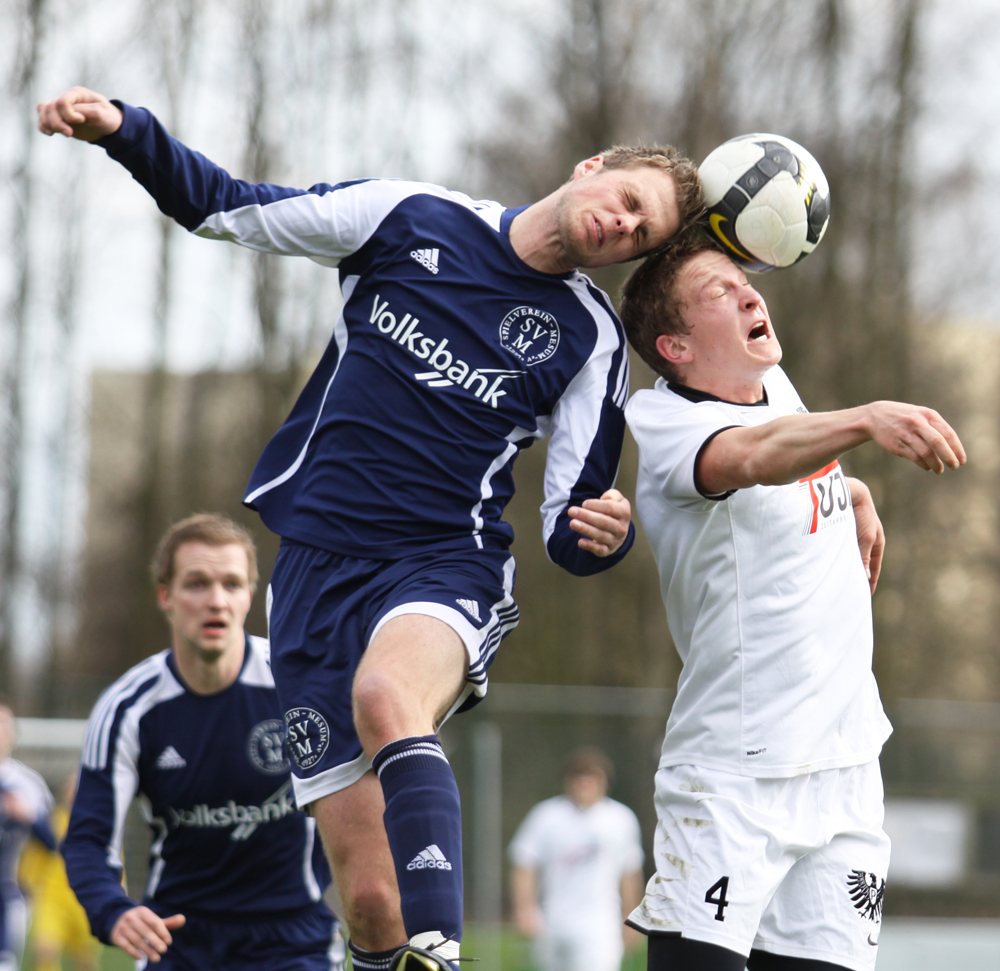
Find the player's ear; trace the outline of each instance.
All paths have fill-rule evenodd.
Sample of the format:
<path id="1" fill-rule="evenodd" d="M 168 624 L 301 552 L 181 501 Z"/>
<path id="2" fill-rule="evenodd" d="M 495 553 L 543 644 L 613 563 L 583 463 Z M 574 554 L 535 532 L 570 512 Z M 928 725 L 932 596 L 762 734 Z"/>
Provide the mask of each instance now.
<path id="1" fill-rule="evenodd" d="M 598 155 L 579 162 L 574 169 L 573 176 L 573 180 L 577 180 L 585 176 L 598 171 L 603 168 L 604 162 L 603 156 Z"/>
<path id="2" fill-rule="evenodd" d="M 661 334 L 656 341 L 656 349 L 663 358 L 672 364 L 687 364 L 693 360 L 693 352 L 690 347 L 687 334 Z"/>
<path id="3" fill-rule="evenodd" d="M 165 584 L 157 584 L 157 596 L 158 606 L 165 612 L 169 611 L 171 605 L 170 588 Z"/>

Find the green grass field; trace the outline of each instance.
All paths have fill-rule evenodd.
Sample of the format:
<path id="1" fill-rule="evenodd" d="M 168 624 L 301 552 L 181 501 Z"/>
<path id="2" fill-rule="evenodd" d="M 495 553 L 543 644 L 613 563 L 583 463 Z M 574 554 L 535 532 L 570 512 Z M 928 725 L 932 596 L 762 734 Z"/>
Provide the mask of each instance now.
<path id="1" fill-rule="evenodd" d="M 531 959 L 531 944 L 508 928 L 504 928 L 501 935 L 501 953 L 502 971 L 537 971 Z M 134 962 L 121 949 L 106 947 L 101 950 L 100 971 L 134 971 Z M 646 964 L 645 947 L 644 943 L 626 954 L 621 971 L 644 971 Z M 475 925 L 469 925 L 464 936 L 463 954 L 473 957 L 477 956 L 477 942 L 480 938 Z M 22 966 L 22 971 L 36 971 L 30 946 Z M 476 971 L 500 971 L 495 968 L 489 968 L 485 962 L 477 965 L 468 965 Z M 72 971 L 72 963 L 67 961 L 64 965 L 64 971 Z"/>

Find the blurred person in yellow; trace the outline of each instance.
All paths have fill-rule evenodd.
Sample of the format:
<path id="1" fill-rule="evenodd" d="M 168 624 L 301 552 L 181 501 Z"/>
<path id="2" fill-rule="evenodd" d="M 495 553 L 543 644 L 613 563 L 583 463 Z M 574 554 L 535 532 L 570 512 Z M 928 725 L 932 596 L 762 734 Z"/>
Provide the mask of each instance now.
<path id="1" fill-rule="evenodd" d="M 101 943 L 91 934 L 85 912 L 78 902 L 69 885 L 62 856 L 57 852 L 50 851 L 37 841 L 32 841 L 23 853 L 19 873 L 19 881 L 32 900 L 31 924 L 29 938 L 35 957 L 35 971 L 61 971 L 63 957 L 69 957 L 76 971 L 94 971 L 97 967 Z M 50 826 L 57 840 L 61 842 L 67 830 L 70 811 L 76 791 L 78 774 L 74 771 L 65 779 L 58 803 L 50 815 Z"/>

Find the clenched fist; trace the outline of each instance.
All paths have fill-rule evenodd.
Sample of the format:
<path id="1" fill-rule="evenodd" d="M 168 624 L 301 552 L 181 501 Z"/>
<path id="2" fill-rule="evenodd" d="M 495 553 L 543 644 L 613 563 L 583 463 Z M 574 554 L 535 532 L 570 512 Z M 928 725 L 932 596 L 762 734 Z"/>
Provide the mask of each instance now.
<path id="1" fill-rule="evenodd" d="M 77 85 L 52 101 L 44 102 L 37 106 L 39 131 L 47 135 L 60 134 L 89 142 L 93 142 L 118 130 L 122 123 L 123 117 L 122 111 L 110 102 L 106 97 Z"/>

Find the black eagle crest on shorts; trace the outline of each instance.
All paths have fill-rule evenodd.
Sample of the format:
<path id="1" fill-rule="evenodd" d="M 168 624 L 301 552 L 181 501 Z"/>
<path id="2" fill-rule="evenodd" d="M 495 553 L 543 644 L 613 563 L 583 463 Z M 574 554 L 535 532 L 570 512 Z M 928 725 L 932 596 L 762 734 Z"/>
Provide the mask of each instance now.
<path id="1" fill-rule="evenodd" d="M 879 878 L 873 873 L 868 873 L 858 870 L 852 870 L 847 879 L 847 887 L 854 906 L 859 912 L 859 916 L 875 922 L 880 921 L 882 915 L 885 880 Z"/>

